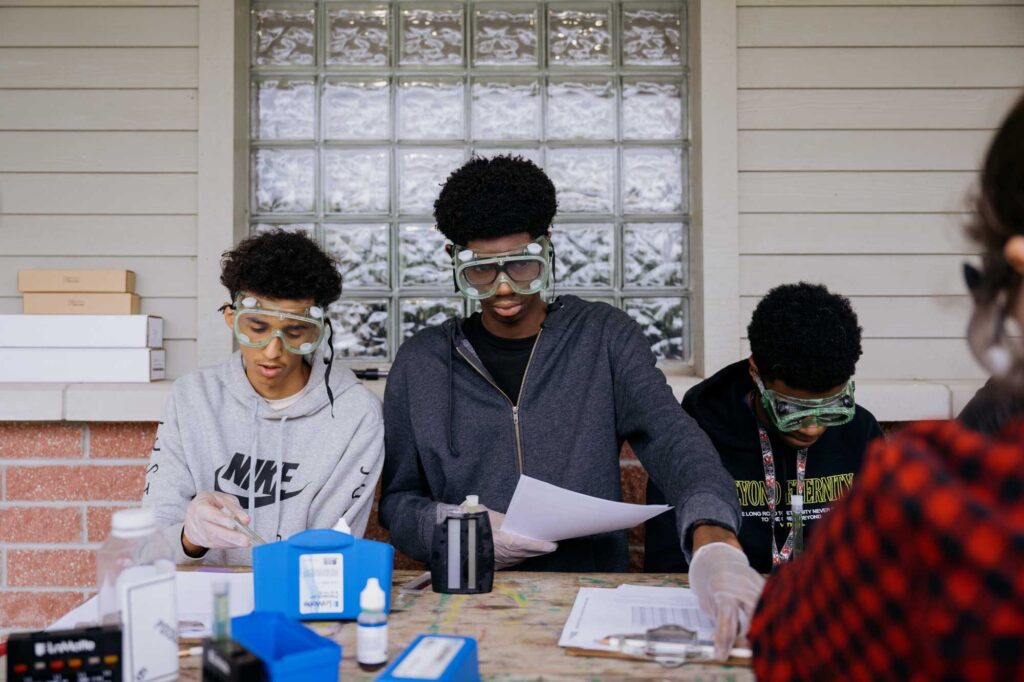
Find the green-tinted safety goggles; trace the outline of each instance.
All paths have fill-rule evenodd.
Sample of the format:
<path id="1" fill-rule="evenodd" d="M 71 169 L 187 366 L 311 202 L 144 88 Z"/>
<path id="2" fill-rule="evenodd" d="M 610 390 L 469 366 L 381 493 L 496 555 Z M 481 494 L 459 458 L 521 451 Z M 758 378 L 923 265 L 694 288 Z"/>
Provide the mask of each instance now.
<path id="1" fill-rule="evenodd" d="M 815 425 L 824 427 L 839 426 L 848 423 L 854 418 L 856 409 L 854 396 L 855 385 L 853 380 L 848 381 L 843 390 L 833 396 L 817 399 L 804 399 L 787 396 L 766 388 L 758 375 L 754 373 L 754 380 L 759 391 L 762 405 L 777 429 L 782 432 L 789 432 Z"/>
<path id="2" fill-rule="evenodd" d="M 291 312 L 262 308 L 258 299 L 252 296 L 239 295 L 232 306 L 234 313 L 234 335 L 241 345 L 252 348 L 266 348 L 274 338 L 279 338 L 284 348 L 293 354 L 307 355 L 316 351 L 324 337 L 325 327 L 324 312 L 319 306 L 312 306 L 304 310 L 301 314 Z"/>
<path id="3" fill-rule="evenodd" d="M 514 292 L 521 295 L 538 293 L 547 287 L 550 280 L 552 250 L 548 237 L 541 237 L 517 249 L 499 254 L 478 254 L 464 247 L 455 245 L 452 252 L 452 260 L 457 287 L 464 296 L 476 301 L 494 296 L 501 283 L 507 283 Z"/>

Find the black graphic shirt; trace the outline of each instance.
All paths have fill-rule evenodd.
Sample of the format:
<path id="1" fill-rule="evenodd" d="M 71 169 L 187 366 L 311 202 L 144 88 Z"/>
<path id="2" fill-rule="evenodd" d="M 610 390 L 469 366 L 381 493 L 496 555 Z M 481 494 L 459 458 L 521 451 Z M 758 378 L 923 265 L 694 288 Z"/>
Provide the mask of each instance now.
<path id="1" fill-rule="evenodd" d="M 710 436 L 726 468 L 735 479 L 742 517 L 739 540 L 753 567 L 766 574 L 772 570 L 771 516 L 767 504 L 765 476 L 756 419 L 746 400 L 754 386 L 748 372 L 748 362 L 744 360 L 727 367 L 687 392 L 682 406 Z M 868 443 L 883 434 L 877 422 L 867 410 L 858 406 L 853 420 L 846 425 L 828 428 L 808 450 L 804 498 L 805 539 L 814 532 L 815 523 L 850 489 L 861 466 Z M 670 514 L 662 514 L 646 524 L 645 570 L 658 572 L 685 571 L 687 567 L 681 551 L 678 531 Z M 796 484 L 796 451 L 769 429 L 776 470 L 777 485 L 782 487 L 775 531 L 777 546 L 782 547 L 790 531 L 790 499 Z M 653 484 L 648 484 L 648 503 L 664 503 L 664 498 Z"/>

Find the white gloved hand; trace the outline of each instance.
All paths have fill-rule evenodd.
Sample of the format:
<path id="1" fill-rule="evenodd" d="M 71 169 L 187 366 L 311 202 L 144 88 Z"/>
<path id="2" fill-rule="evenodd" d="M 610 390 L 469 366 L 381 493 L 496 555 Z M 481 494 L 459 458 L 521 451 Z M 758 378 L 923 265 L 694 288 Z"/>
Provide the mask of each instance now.
<path id="1" fill-rule="evenodd" d="M 715 620 L 716 626 L 714 641 L 716 659 L 725 661 L 738 639 L 745 637 L 765 581 L 763 577 L 753 569 L 743 551 L 725 542 L 711 542 L 699 548 L 693 555 L 689 565 L 689 580 L 691 588 L 696 592 L 701 609 Z"/>
<path id="2" fill-rule="evenodd" d="M 505 518 L 504 514 L 482 507 L 487 510 L 492 530 L 496 569 L 500 570 L 520 563 L 526 559 L 554 552 L 558 547 L 557 543 L 535 539 L 513 533 L 502 531 L 501 526 Z"/>
<path id="3" fill-rule="evenodd" d="M 227 548 L 248 547 L 250 543 L 246 535 L 234 529 L 234 525 L 229 517 L 224 513 L 223 508 L 228 508 L 242 524 L 248 525 L 251 519 L 242 509 L 234 495 L 217 492 L 201 492 L 187 506 L 184 524 L 184 538 L 194 545 L 205 548 Z"/>

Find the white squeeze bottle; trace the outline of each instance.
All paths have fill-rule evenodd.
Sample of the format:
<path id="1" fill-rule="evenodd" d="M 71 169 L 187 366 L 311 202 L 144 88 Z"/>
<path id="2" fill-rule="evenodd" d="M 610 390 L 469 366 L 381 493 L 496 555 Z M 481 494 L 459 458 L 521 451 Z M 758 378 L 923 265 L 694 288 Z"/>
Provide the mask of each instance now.
<path id="1" fill-rule="evenodd" d="M 357 619 L 357 662 L 363 671 L 374 671 L 383 667 L 388 660 L 388 635 L 387 616 L 384 612 L 385 604 L 385 595 L 377 578 L 370 578 L 360 596 L 360 613 Z"/>
<path id="2" fill-rule="evenodd" d="M 125 509 L 113 514 L 111 533 L 97 552 L 98 609 L 100 624 L 118 624 L 123 628 L 122 679 L 146 682 L 176 679 L 178 674 L 178 628 L 175 589 L 175 566 L 172 548 L 158 531 L 152 511 L 144 509 Z"/>

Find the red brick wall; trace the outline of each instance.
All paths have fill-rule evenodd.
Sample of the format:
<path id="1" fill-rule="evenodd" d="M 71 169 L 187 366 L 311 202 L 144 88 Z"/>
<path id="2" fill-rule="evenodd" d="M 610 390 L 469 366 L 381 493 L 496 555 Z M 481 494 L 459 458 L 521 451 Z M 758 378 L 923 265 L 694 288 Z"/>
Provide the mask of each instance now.
<path id="1" fill-rule="evenodd" d="M 25 423 L 0 423 L 0 638 L 11 630 L 42 627 L 93 593 L 95 585 L 94 551 L 109 529 L 110 516 L 116 509 L 138 505 L 156 424 L 68 423 Z"/>
<path id="2" fill-rule="evenodd" d="M 43 627 L 95 592 L 95 567 L 94 552 L 109 530 L 111 514 L 117 509 L 136 506 L 141 496 L 146 466 L 156 428 L 156 423 L 22 423 L 0 423 L 0 640 L 11 631 Z M 623 449 L 622 472 L 625 501 L 643 503 L 647 475 L 628 447 Z M 642 565 L 643 528 L 638 528 L 630 534 L 631 558 L 635 570 Z M 367 537 L 387 541 L 387 532 L 378 525 L 376 504 L 367 531 Z M 400 554 L 396 560 L 396 568 L 412 568 L 421 566 Z"/>

